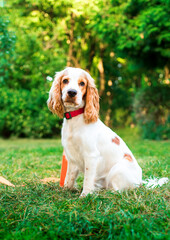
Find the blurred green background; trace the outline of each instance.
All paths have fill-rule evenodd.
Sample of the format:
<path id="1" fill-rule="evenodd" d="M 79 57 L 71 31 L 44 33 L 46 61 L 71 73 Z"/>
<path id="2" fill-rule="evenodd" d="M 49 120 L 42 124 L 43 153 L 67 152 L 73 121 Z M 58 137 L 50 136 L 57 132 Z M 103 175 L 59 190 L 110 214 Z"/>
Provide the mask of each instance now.
<path id="1" fill-rule="evenodd" d="M 100 114 L 102 120 L 111 127 L 130 127 L 139 126 L 143 137 L 153 139 L 170 139 L 170 118 L 169 114 L 170 98 L 170 0 L 66 0 L 12 0 L 6 1 L 0 0 L 0 136 L 7 138 L 12 136 L 41 138 L 57 136 L 60 132 L 62 120 L 50 113 L 46 104 L 51 83 L 56 72 L 67 66 L 80 67 L 90 72 L 99 90 L 101 107 Z"/>

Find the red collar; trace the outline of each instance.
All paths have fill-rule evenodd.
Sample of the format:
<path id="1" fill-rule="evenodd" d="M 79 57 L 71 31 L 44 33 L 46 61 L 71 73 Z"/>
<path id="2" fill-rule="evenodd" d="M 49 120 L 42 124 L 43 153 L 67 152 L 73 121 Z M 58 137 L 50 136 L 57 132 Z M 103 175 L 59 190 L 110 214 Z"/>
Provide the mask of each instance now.
<path id="1" fill-rule="evenodd" d="M 84 113 L 84 108 L 80 108 L 80 109 L 73 111 L 64 113 L 64 117 L 67 119 L 72 119 L 70 118 L 75 117 L 83 113 Z"/>

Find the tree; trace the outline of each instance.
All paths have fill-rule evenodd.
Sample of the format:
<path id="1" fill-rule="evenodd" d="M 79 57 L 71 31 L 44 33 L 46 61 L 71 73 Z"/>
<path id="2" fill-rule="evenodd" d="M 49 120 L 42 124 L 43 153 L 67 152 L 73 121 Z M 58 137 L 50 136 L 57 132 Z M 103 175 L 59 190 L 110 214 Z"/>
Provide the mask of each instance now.
<path id="1" fill-rule="evenodd" d="M 11 32 L 8 29 L 9 20 L 7 18 L 1 17 L 0 18 L 0 85 L 4 85 L 7 80 L 8 80 L 9 76 L 10 69 L 11 65 L 11 57 L 13 56 L 13 52 L 15 43 L 15 35 Z"/>
<path id="2" fill-rule="evenodd" d="M 110 0 L 111 1 L 99 1 L 100 9 L 94 17 L 93 27 L 100 39 L 109 46 L 112 51 L 116 52 L 117 56 L 122 57 L 129 60 L 129 70 L 136 71 L 140 71 L 142 68 L 141 76 L 136 86 L 141 86 L 142 72 L 147 72 L 146 76 L 151 78 L 151 84 L 153 80 L 157 82 L 159 78 L 158 74 L 160 73 L 159 69 L 165 69 L 165 78 L 169 78 L 170 60 L 169 62 L 170 52 L 170 26 L 169 17 L 170 13 L 169 6 L 169 0 L 155 0 L 151 1 L 145 0 L 118 0 L 114 1 Z M 156 70 L 158 75 L 153 74 Z"/>
<path id="3" fill-rule="evenodd" d="M 93 64 L 93 58 L 98 55 L 99 50 L 99 46 L 91 28 L 89 28 L 90 15 L 95 7 L 95 0 L 86 2 L 83 1 L 79 6 L 75 1 L 68 0 L 66 1 L 62 0 L 54 1 L 49 0 L 35 1 L 30 0 L 24 1 L 18 0 L 9 2 L 6 10 L 11 20 L 10 28 L 16 31 L 17 39 L 15 59 L 13 66 L 14 69 L 12 78 L 14 83 L 10 82 L 8 84 L 16 87 L 18 86 L 30 89 L 44 84 L 48 75 L 53 76 L 55 72 L 67 66 L 81 67 L 91 72 L 93 76 L 98 77 L 98 72 L 95 68 L 101 59 L 97 58 L 97 63 Z"/>

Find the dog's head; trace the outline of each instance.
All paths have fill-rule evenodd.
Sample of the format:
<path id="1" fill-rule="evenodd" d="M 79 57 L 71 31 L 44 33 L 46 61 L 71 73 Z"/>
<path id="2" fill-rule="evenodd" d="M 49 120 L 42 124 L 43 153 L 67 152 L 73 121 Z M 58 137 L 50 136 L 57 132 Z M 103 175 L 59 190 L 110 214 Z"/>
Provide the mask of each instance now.
<path id="1" fill-rule="evenodd" d="M 84 114 L 84 119 L 86 123 L 92 123 L 97 121 L 99 112 L 99 97 L 97 89 L 95 85 L 94 80 L 90 75 L 90 74 L 83 70 L 79 68 L 74 68 L 68 67 L 62 71 L 57 73 L 54 80 L 51 88 L 49 94 L 49 98 L 47 102 L 49 108 L 52 112 L 56 114 L 62 119 L 65 111 L 72 111 L 80 108 L 85 107 Z"/>

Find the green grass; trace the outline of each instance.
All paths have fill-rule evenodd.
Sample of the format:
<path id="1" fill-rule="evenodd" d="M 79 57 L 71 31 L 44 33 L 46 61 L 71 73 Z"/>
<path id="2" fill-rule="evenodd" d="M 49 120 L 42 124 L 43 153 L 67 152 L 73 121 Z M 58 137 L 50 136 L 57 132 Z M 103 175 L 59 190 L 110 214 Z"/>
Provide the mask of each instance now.
<path id="1" fill-rule="evenodd" d="M 47 177 L 59 177 L 61 164 L 62 150 L 60 140 L 56 139 L 37 140 L 25 139 L 18 139 L 4 140 L 0 139 L 0 175 L 6 178 L 16 185 L 15 189 L 0 184 L 0 239 L 71 239 L 164 239 L 168 239 L 168 219 L 169 215 L 168 206 L 168 184 L 159 188 L 151 189 L 147 189 L 143 186 L 137 189 L 126 191 L 120 194 L 105 190 L 82 199 L 79 198 L 82 184 L 82 176 L 78 180 L 78 191 L 72 191 L 65 190 L 59 187 L 59 183 L 54 183 L 42 184 L 40 179 Z M 160 141 L 156 142 L 147 140 L 140 139 L 135 130 L 126 129 L 117 131 L 120 136 L 124 139 L 136 157 L 143 170 L 144 179 L 151 176 L 160 177 L 168 177 L 168 161 L 170 152 L 168 141 Z"/>

